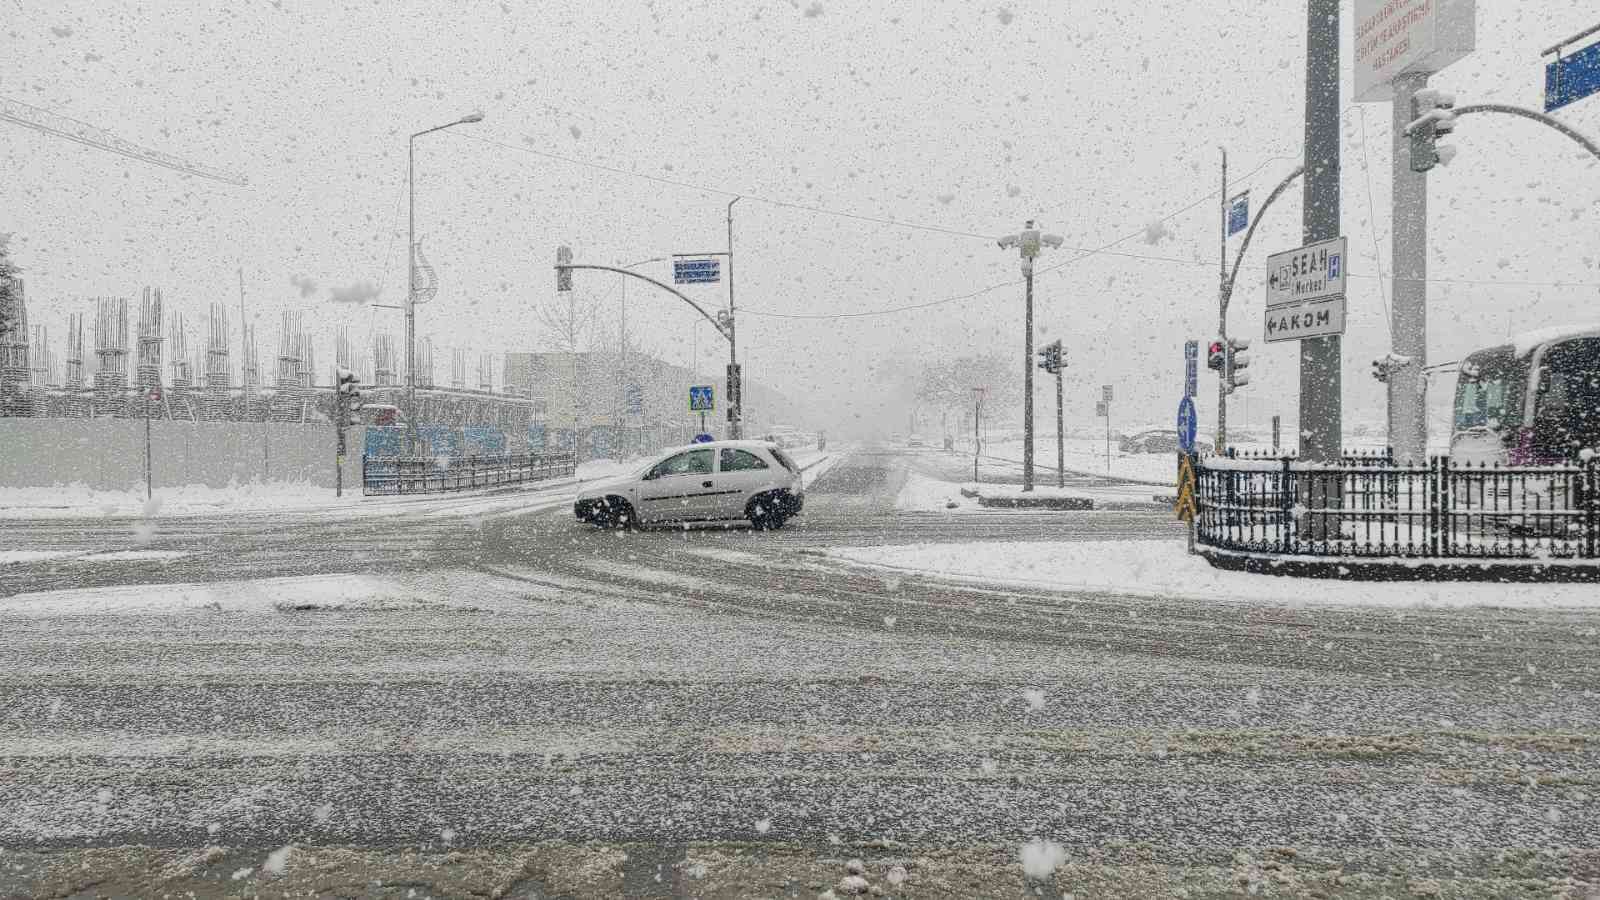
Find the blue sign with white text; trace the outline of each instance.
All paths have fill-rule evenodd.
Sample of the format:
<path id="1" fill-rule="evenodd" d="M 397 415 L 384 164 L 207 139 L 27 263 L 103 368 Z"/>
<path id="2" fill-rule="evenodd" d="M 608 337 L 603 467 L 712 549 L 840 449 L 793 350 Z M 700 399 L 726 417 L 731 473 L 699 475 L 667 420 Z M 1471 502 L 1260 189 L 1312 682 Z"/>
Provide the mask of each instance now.
<path id="1" fill-rule="evenodd" d="M 1245 230 L 1248 226 L 1249 220 L 1249 196 L 1247 191 L 1230 200 L 1227 212 L 1227 234 L 1231 236 Z"/>
<path id="2" fill-rule="evenodd" d="M 1561 57 L 1546 66 L 1544 111 L 1550 112 L 1596 93 L 1600 91 L 1600 42 L 1570 55 Z"/>
<path id="3" fill-rule="evenodd" d="M 1177 418 L 1177 427 L 1179 448 L 1182 453 L 1193 453 L 1197 434 L 1197 414 L 1192 397 L 1185 396 L 1179 404 Z"/>
<path id="4" fill-rule="evenodd" d="M 719 281 L 720 260 L 714 258 L 689 258 L 685 259 L 674 259 L 674 282 L 680 284 L 715 283 Z"/>

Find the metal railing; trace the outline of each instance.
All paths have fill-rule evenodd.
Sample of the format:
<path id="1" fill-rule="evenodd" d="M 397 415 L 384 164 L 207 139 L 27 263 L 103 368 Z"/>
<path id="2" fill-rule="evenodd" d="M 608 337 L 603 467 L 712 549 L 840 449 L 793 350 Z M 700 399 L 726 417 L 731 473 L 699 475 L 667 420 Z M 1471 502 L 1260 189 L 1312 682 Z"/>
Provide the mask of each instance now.
<path id="1" fill-rule="evenodd" d="M 1399 464 L 1387 456 L 1349 457 L 1334 465 L 1303 463 L 1292 457 L 1261 458 L 1223 457 L 1203 459 L 1197 468 L 1196 541 L 1200 546 L 1249 553 L 1323 557 L 1495 560 L 1600 560 L 1600 457 L 1570 464 L 1539 466 L 1458 465 L 1443 455 L 1422 464 Z"/>
<path id="2" fill-rule="evenodd" d="M 576 459 L 573 453 L 523 453 L 470 457 L 385 457 L 363 459 L 363 494 L 371 495 L 417 494 L 447 492 L 539 481 L 571 476 L 575 473 Z"/>

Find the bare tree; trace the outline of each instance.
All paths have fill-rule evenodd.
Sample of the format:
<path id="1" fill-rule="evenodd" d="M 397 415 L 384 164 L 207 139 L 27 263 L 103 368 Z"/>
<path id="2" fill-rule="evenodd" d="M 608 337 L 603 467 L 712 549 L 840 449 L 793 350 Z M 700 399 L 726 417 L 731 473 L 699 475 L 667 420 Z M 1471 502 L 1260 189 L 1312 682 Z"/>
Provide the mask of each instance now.
<path id="1" fill-rule="evenodd" d="M 554 352 L 567 355 L 566 363 L 559 375 L 561 388 L 569 402 L 570 411 L 569 426 L 576 432 L 581 430 L 584 408 L 589 405 L 586 401 L 581 370 L 583 352 L 591 348 L 598 322 L 600 303 L 594 294 L 574 290 L 559 293 L 535 306 L 535 321 L 547 336 L 547 343 Z"/>

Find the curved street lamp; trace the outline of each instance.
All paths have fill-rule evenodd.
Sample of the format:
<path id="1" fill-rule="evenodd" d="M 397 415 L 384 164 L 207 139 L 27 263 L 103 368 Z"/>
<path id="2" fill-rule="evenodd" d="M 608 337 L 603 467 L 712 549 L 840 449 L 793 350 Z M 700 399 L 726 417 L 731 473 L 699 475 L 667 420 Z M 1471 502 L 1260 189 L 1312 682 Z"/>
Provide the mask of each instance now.
<path id="1" fill-rule="evenodd" d="M 473 112 L 456 120 L 411 134 L 408 140 L 408 274 L 405 307 L 407 355 L 407 377 L 406 384 L 408 455 L 416 455 L 417 436 L 415 390 L 415 311 L 417 292 L 417 276 L 415 230 L 415 181 L 414 144 L 417 137 L 459 125 L 481 122 L 485 116 L 480 112 Z"/>

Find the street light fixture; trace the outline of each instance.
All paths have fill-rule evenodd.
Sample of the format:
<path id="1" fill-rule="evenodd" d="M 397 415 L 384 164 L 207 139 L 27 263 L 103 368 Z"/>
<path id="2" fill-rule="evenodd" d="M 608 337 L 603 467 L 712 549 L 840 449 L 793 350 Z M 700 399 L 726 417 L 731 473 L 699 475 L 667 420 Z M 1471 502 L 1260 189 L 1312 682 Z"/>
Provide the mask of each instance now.
<path id="1" fill-rule="evenodd" d="M 485 116 L 480 112 L 474 112 L 451 122 L 411 134 L 408 140 L 408 287 L 405 304 L 407 357 L 407 419 L 408 455 L 416 456 L 417 432 L 416 428 L 417 408 L 415 398 L 415 315 L 417 280 L 415 230 L 415 181 L 414 144 L 417 137 L 458 125 L 481 122 Z"/>
<path id="2" fill-rule="evenodd" d="M 1034 261 L 1043 247 L 1058 248 L 1064 243 L 1060 236 L 1041 233 L 1034 220 L 1028 220 L 1022 232 L 1000 238 L 997 244 L 1002 248 L 1018 247 L 1020 254 L 1022 271 L 1025 277 L 1025 339 L 1024 362 L 1025 379 L 1023 491 L 1032 492 L 1034 485 L 1033 360 L 1033 283 Z"/>

